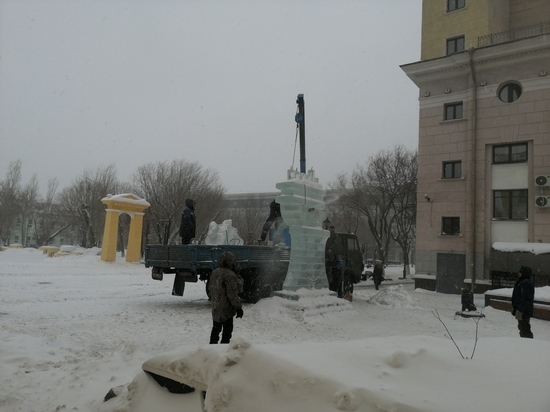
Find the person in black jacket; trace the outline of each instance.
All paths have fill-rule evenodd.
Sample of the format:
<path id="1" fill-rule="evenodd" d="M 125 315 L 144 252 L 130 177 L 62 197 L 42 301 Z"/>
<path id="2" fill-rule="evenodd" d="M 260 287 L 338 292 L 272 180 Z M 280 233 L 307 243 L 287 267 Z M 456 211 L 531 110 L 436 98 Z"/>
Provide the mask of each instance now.
<path id="1" fill-rule="evenodd" d="M 274 224 L 275 232 L 273 242 L 274 244 L 279 243 L 281 235 L 280 230 L 283 223 L 282 215 L 281 213 L 280 204 L 273 200 L 270 205 L 270 213 L 267 219 L 262 228 L 260 239 L 262 242 L 265 241 L 269 231 Z"/>
<path id="2" fill-rule="evenodd" d="M 212 303 L 212 314 L 213 324 L 210 337 L 210 344 L 218 344 L 220 332 L 222 333 L 221 343 L 225 344 L 229 343 L 232 336 L 233 328 L 233 317 L 243 318 L 243 311 L 241 302 L 239 295 L 243 288 L 243 280 L 238 274 L 239 270 L 234 255 L 229 252 L 223 252 L 219 258 L 219 267 L 212 272 L 207 285 Z"/>
<path id="3" fill-rule="evenodd" d="M 379 290 L 379 285 L 380 287 L 381 282 L 385 280 L 384 273 L 384 266 L 381 260 L 375 260 L 375 262 L 372 276 L 376 290 Z"/>
<path id="4" fill-rule="evenodd" d="M 192 239 L 195 237 L 196 224 L 195 209 L 195 204 L 194 200 L 187 198 L 185 202 L 186 206 L 183 212 L 180 226 L 179 233 L 182 239 L 182 244 L 190 244 Z"/>
<path id="5" fill-rule="evenodd" d="M 518 321 L 518 326 L 520 337 L 527 338 L 533 338 L 533 334 L 531 330 L 530 319 L 533 315 L 534 299 L 535 290 L 533 282 L 531 280 L 532 268 L 525 266 L 521 266 L 518 275 L 520 276 L 514 287 L 512 297 L 512 304 L 513 308 L 512 313 Z"/>

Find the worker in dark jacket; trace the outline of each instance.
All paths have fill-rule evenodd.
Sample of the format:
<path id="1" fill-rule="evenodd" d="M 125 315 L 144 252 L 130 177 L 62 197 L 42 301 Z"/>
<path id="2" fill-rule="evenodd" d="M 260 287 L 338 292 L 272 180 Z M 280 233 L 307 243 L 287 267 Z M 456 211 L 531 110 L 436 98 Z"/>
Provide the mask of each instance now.
<path id="1" fill-rule="evenodd" d="M 379 287 L 382 281 L 385 280 L 384 275 L 384 266 L 381 260 L 375 260 L 375 263 L 372 276 L 376 290 L 379 290 Z"/>
<path id="2" fill-rule="evenodd" d="M 531 279 L 532 269 L 526 266 L 521 266 L 518 275 L 520 276 L 514 287 L 512 297 L 512 303 L 513 309 L 512 313 L 518 321 L 518 327 L 520 336 L 526 338 L 533 338 L 533 334 L 531 330 L 530 319 L 533 315 L 534 301 L 534 296 L 535 292 L 534 285 Z"/>
<path id="3" fill-rule="evenodd" d="M 229 343 L 232 335 L 233 327 L 233 317 L 242 318 L 243 314 L 241 301 L 238 294 L 242 292 L 243 284 L 242 278 L 237 274 L 238 270 L 235 258 L 233 254 L 229 252 L 224 252 L 219 259 L 219 267 L 211 273 L 208 284 L 208 288 L 212 304 L 212 311 L 213 325 L 210 338 L 210 344 L 217 344 L 219 339 L 220 332 L 222 332 L 221 344 Z"/>
<path id="4" fill-rule="evenodd" d="M 196 224 L 195 209 L 195 202 L 191 199 L 187 199 L 185 202 L 186 206 L 183 212 L 180 226 L 179 233 L 182 239 L 182 244 L 190 244 L 192 239 L 195 237 Z"/>
<path id="5" fill-rule="evenodd" d="M 262 228 L 260 239 L 261 241 L 265 241 L 269 231 L 274 224 L 275 232 L 273 240 L 274 244 L 279 243 L 281 235 L 280 230 L 282 226 L 283 222 L 280 206 L 280 204 L 273 200 L 270 205 L 270 213 L 267 219 Z"/>

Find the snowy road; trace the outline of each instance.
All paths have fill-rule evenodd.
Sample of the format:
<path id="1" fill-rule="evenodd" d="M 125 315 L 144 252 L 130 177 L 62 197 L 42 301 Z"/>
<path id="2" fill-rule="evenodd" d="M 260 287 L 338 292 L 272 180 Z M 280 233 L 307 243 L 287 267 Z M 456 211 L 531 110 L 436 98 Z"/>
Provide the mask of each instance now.
<path id="1" fill-rule="evenodd" d="M 61 411 L 70 405 L 101 403 L 101 399 L 111 387 L 128 383 L 140 370 L 142 363 L 150 357 L 185 344 L 203 345 L 208 341 L 211 325 L 211 314 L 203 283 L 188 284 L 183 298 L 170 296 L 172 276 L 161 282 L 152 280 L 148 269 L 139 264 L 101 262 L 97 256 L 71 256 L 50 259 L 35 249 L 5 251 L 0 253 L 0 354 L 2 359 L 0 378 L 0 411 Z M 460 309 L 460 296 L 415 290 L 411 281 L 404 283 L 384 282 L 379 293 L 366 281 L 356 287 L 352 304 L 341 300 L 339 306 L 311 312 L 316 314 L 309 316 L 303 309 L 294 311 L 280 303 L 280 298 L 265 299 L 254 305 L 244 305 L 244 319 L 235 321 L 234 335 L 255 343 L 324 342 L 395 336 L 424 336 L 443 337 L 446 331 L 431 311 L 438 310 L 457 340 L 472 341 L 476 327 L 472 320 L 454 317 L 454 312 Z M 487 316 L 480 324 L 480 337 L 517 337 L 517 331 L 513 317 L 507 313 L 488 308 L 485 312 Z M 547 322 L 534 319 L 532 325 L 536 339 L 550 341 L 550 329 Z M 476 295 L 476 304 L 483 309 L 483 295 Z M 59 403 L 59 391 L 63 392 L 63 404 Z M 397 274 L 403 269 L 396 267 Z"/>

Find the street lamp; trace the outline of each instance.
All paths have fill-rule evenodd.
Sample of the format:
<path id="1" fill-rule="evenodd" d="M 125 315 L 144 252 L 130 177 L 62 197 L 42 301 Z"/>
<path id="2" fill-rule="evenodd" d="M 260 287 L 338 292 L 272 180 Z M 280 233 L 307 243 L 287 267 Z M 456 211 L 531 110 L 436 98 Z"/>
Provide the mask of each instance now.
<path id="1" fill-rule="evenodd" d="M 329 227 L 331 222 L 329 218 L 327 217 L 323 222 L 323 228 L 326 230 L 328 230 Z"/>

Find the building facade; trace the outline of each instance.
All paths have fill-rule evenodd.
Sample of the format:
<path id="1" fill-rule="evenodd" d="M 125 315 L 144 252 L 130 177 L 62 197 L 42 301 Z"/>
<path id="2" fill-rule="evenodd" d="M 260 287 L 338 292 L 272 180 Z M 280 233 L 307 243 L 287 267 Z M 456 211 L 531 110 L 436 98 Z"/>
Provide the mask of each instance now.
<path id="1" fill-rule="evenodd" d="M 473 282 L 479 291 L 500 273 L 517 271 L 522 260 L 527 260 L 540 272 L 545 270 L 541 264 L 544 257 L 521 255 L 496 257 L 504 250 L 528 251 L 550 242 L 550 118 L 550 0 L 423 0 L 421 61 L 403 65 L 402 69 L 419 88 L 418 204 L 417 215 L 416 274 L 432 280 L 436 290 L 447 293 L 458 293 L 465 283 Z"/>

